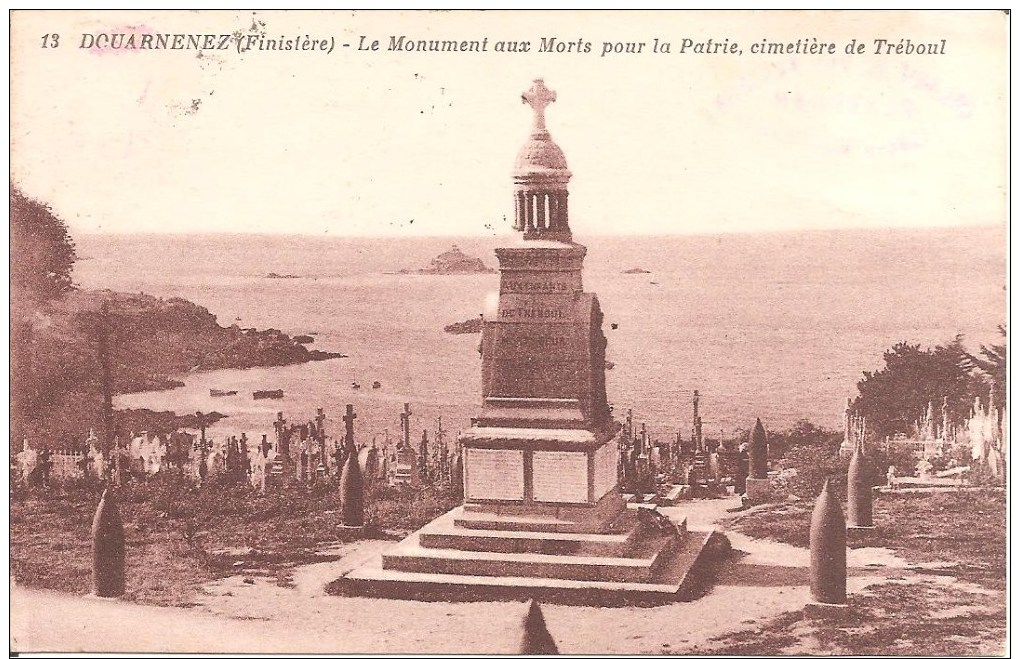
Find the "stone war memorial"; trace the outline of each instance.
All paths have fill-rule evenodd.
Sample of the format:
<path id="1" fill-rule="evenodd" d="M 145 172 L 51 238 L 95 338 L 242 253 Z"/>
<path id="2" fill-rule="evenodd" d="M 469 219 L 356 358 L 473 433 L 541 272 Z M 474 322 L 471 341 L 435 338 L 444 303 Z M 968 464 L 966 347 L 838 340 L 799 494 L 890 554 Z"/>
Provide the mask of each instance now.
<path id="1" fill-rule="evenodd" d="M 530 134 L 518 154 L 513 172 L 515 240 L 496 249 L 500 275 L 498 305 L 485 311 L 481 345 L 482 409 L 459 437 L 463 463 L 464 503 L 345 575 L 338 584 L 342 593 L 384 597 L 437 599 L 535 598 L 591 605 L 689 600 L 710 576 L 711 548 L 726 546 L 724 537 L 714 531 L 690 532 L 684 519 L 668 519 L 652 505 L 627 505 L 618 485 L 621 424 L 613 419 L 605 388 L 605 339 L 598 297 L 582 288 L 586 247 L 573 241 L 568 207 L 570 171 L 564 154 L 546 127 L 546 112 L 557 96 L 538 78 L 521 98 L 535 113 Z"/>

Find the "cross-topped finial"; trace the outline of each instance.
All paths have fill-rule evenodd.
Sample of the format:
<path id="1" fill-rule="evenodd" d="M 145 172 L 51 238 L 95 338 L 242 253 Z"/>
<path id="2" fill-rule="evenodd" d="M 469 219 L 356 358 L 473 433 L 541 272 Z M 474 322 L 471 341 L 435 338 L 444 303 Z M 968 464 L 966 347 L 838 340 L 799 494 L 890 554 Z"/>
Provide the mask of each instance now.
<path id="1" fill-rule="evenodd" d="M 521 97 L 523 103 L 529 104 L 535 112 L 535 120 L 533 132 L 546 132 L 544 111 L 548 105 L 556 100 L 556 93 L 545 86 L 543 79 L 535 79 L 531 88 L 524 92 Z"/>
<path id="2" fill-rule="evenodd" d="M 346 404 L 346 413 L 342 418 L 345 423 L 345 445 L 348 452 L 354 451 L 356 452 L 354 441 L 354 428 L 353 424 L 354 420 L 357 416 L 354 412 L 353 404 Z"/>

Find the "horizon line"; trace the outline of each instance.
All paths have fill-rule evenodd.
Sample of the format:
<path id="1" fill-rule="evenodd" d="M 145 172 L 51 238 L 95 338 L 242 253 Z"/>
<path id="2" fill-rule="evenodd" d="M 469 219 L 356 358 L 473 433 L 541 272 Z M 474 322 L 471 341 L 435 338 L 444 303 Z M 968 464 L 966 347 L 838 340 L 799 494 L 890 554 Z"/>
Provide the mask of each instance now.
<path id="1" fill-rule="evenodd" d="M 666 237 L 714 236 L 809 233 L 844 233 L 886 231 L 890 232 L 1005 229 L 1005 234 L 1009 233 L 1009 220 L 1002 221 L 977 224 L 956 224 L 921 226 L 865 226 L 810 228 L 787 228 L 748 230 L 628 233 L 618 232 L 582 232 L 573 234 L 587 237 L 655 238 Z M 107 237 L 152 236 L 157 237 L 180 236 L 233 237 L 243 236 L 262 237 L 299 237 L 345 239 L 431 239 L 435 238 L 486 239 L 510 238 L 520 232 L 493 234 L 469 234 L 457 233 L 417 234 L 403 235 L 390 233 L 370 234 L 347 234 L 275 232 L 187 231 L 80 231 L 76 235 L 94 237 Z"/>

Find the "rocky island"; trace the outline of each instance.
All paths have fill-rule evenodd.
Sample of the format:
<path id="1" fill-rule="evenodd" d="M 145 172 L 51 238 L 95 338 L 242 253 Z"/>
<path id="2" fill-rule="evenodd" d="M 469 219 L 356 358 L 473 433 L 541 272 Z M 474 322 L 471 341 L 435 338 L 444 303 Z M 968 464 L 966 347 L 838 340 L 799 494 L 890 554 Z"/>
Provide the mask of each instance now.
<path id="1" fill-rule="evenodd" d="M 497 271 L 485 265 L 481 258 L 470 256 L 461 251 L 457 245 L 453 245 L 450 249 L 433 258 L 429 266 L 415 271 L 404 269 L 399 272 L 403 274 L 419 274 L 436 275 L 459 274 L 491 274 Z"/>
<path id="2" fill-rule="evenodd" d="M 462 334 L 479 333 L 482 331 L 483 323 L 482 317 L 478 317 L 459 322 L 453 323 L 445 326 L 443 331 L 453 334 Z"/>

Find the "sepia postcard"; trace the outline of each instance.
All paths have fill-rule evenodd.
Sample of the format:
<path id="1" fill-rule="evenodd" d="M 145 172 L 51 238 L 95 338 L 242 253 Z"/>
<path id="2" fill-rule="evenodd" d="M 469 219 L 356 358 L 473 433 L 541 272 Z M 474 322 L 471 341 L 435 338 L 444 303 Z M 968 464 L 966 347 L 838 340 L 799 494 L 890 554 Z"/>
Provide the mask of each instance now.
<path id="1" fill-rule="evenodd" d="M 256 10 L 15 10 L 10 12 L 9 434 L 10 652 L 15 653 L 329 654 L 844 655 L 1000 656 L 1007 653 L 1009 11 L 827 10 Z"/>

